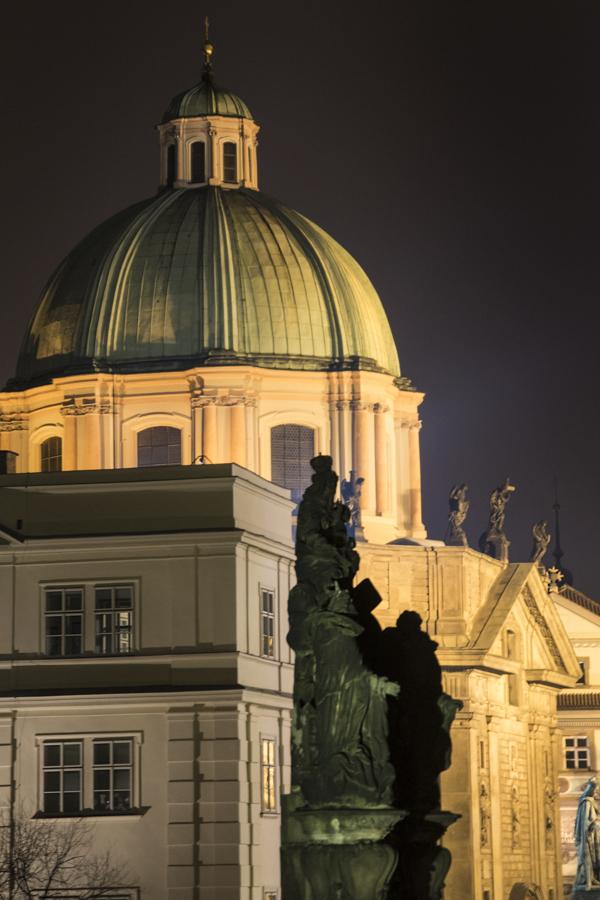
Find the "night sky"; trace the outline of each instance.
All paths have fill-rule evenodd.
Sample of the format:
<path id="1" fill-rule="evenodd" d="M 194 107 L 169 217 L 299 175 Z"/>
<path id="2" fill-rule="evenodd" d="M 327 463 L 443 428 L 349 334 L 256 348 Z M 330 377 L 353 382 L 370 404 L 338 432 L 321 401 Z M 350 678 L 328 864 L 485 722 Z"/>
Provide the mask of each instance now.
<path id="1" fill-rule="evenodd" d="M 596 306 L 600 295 L 599 223 L 600 217 L 600 4 L 595 0 L 491 2 L 369 2 L 358 17 L 347 3 L 230 2 L 151 4 L 139 0 L 10 4 L 3 9 L 1 54 L 2 294 L 0 305 L 0 380 L 12 375 L 22 334 L 46 279 L 75 243 L 104 218 L 157 190 L 157 136 L 153 129 L 172 95 L 200 80 L 203 15 L 210 14 L 216 81 L 243 96 L 261 126 L 259 157 L 261 188 L 320 224 L 359 260 L 376 286 L 391 320 L 404 372 L 427 396 L 421 412 L 424 514 L 431 538 L 444 537 L 448 488 L 457 480 L 469 483 L 472 503 L 467 529 L 473 546 L 486 525 L 488 492 L 509 475 L 519 489 L 510 504 L 506 522 L 513 560 L 529 558 L 532 522 L 552 515 L 554 475 L 559 479 L 565 564 L 574 572 L 576 587 L 600 599 L 599 531 L 600 475 Z"/>

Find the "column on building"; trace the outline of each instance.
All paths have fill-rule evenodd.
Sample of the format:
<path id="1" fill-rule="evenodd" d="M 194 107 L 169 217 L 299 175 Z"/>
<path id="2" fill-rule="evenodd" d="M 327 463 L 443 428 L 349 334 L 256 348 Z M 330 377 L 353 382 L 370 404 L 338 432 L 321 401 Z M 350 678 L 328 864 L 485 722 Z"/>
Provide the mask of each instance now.
<path id="1" fill-rule="evenodd" d="M 236 403 L 229 408 L 230 418 L 230 461 L 246 468 L 247 465 L 247 438 L 246 415 L 246 407 L 243 398 L 239 398 Z"/>
<path id="2" fill-rule="evenodd" d="M 72 471 L 77 469 L 77 416 L 75 407 L 66 407 L 62 406 L 61 412 L 64 418 L 64 434 L 62 450 L 62 468 L 66 471 Z"/>
<path id="3" fill-rule="evenodd" d="M 199 730 L 195 710 L 172 710 L 168 713 L 167 730 L 167 794 L 168 814 L 167 837 L 167 900 L 191 900 L 198 895 L 198 817 L 199 783 L 197 772 L 199 749 Z"/>
<path id="4" fill-rule="evenodd" d="M 418 421 L 409 424 L 409 466 L 410 488 L 410 521 L 411 533 L 413 537 L 424 537 L 425 530 L 422 519 L 421 473 L 419 438 L 419 434 L 422 422 Z"/>
<path id="5" fill-rule="evenodd" d="M 217 141 L 217 132 L 214 127 L 210 127 L 208 131 L 209 137 L 209 158 L 207 162 L 209 175 L 209 184 L 215 184 L 218 180 L 218 164 Z"/>
<path id="6" fill-rule="evenodd" d="M 403 416 L 395 415 L 394 420 L 395 452 L 396 472 L 396 522 L 399 534 L 404 535 L 411 533 L 411 516 L 409 482 L 409 457 L 407 428 Z"/>
<path id="7" fill-rule="evenodd" d="M 388 467 L 387 438 L 387 417 L 388 407 L 382 404 L 376 404 L 374 409 L 375 433 L 375 470 L 376 492 L 376 515 L 382 516 L 389 510 L 389 490 Z"/>
<path id="8" fill-rule="evenodd" d="M 217 406 L 215 400 L 207 399 L 203 408 L 203 413 L 202 436 L 203 440 L 202 449 L 202 454 L 205 463 L 212 464 L 218 462 L 218 440 L 217 417 Z"/>
<path id="9" fill-rule="evenodd" d="M 359 401 L 353 401 L 354 416 L 355 462 L 354 468 L 358 477 L 364 478 L 362 489 L 361 505 L 363 513 L 372 514 L 375 504 L 375 493 L 372 482 L 373 462 L 372 420 L 373 416 L 373 405 Z"/>

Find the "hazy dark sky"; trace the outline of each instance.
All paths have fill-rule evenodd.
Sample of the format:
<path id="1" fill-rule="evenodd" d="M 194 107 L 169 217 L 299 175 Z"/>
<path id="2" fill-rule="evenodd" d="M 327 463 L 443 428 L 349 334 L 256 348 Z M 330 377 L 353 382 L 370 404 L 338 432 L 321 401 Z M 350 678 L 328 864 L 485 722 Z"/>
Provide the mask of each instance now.
<path id="1" fill-rule="evenodd" d="M 1 380 L 12 374 L 21 336 L 46 278 L 69 249 L 100 220 L 156 190 L 158 168 L 156 124 L 171 96 L 199 80 L 203 15 L 211 16 L 216 80 L 244 97 L 262 127 L 259 154 L 261 188 L 321 224 L 360 261 L 378 289 L 394 328 L 403 370 L 427 396 L 422 412 L 424 510 L 431 537 L 444 537 L 448 489 L 454 481 L 468 481 L 473 505 L 467 526 L 473 545 L 485 525 L 489 491 L 508 474 L 519 487 L 506 517 L 513 559 L 528 557 L 532 522 L 552 515 L 553 475 L 559 475 L 565 559 L 579 588 L 600 598 L 599 534 L 600 484 L 597 305 L 600 295 L 599 223 L 600 211 L 600 4 L 595 0 L 491 2 L 370 2 L 357 17 L 347 3 L 230 2 L 151 4 L 138 0 L 9 4 L 3 9 L 1 50 L 2 296 L 0 303 Z"/>

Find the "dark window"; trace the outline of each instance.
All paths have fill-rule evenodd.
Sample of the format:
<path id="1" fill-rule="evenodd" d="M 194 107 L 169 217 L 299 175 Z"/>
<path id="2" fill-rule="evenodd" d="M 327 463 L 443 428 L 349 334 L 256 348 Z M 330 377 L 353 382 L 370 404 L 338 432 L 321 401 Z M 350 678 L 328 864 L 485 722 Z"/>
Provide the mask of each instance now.
<path id="1" fill-rule="evenodd" d="M 181 464 L 181 431 L 175 428 L 165 427 L 154 427 L 143 431 L 138 434 L 138 467 L 144 467 L 162 465 L 176 465 Z"/>
<path id="2" fill-rule="evenodd" d="M 204 142 L 198 141 L 191 144 L 191 183 L 203 183 L 206 181 L 205 172 L 205 146 Z"/>
<path id="3" fill-rule="evenodd" d="M 113 587 L 96 587 L 95 595 L 96 652 L 100 654 L 120 654 L 129 653 L 132 649 L 133 590 L 131 586 L 117 586 Z"/>
<path id="4" fill-rule="evenodd" d="M 83 588 L 48 588 L 45 592 L 45 624 L 46 654 L 50 656 L 69 656 L 78 655 L 83 652 Z"/>
<path id="5" fill-rule="evenodd" d="M 59 437 L 50 437 L 41 444 L 41 472 L 54 472 L 62 470 L 62 439 Z"/>
<path id="6" fill-rule="evenodd" d="M 591 765 L 589 744 L 587 736 L 578 736 L 576 737 L 569 737 L 564 739 L 565 768 L 570 769 L 589 769 Z"/>
<path id="7" fill-rule="evenodd" d="M 44 742 L 43 757 L 43 808 L 45 813 L 78 813 L 82 808 L 82 746 L 80 742 L 66 741 L 62 742 Z"/>
<path id="8" fill-rule="evenodd" d="M 236 183 L 238 179 L 237 176 L 237 144 L 230 142 L 226 142 L 223 146 L 223 181 L 229 183 Z"/>
<path id="9" fill-rule="evenodd" d="M 100 810 L 126 811 L 132 808 L 132 740 L 109 739 L 111 740 L 94 740 L 93 751 L 94 810 Z"/>
<path id="10" fill-rule="evenodd" d="M 314 430 L 308 427 L 294 424 L 275 426 L 271 432 L 271 478 L 273 482 L 290 490 L 294 501 L 298 504 L 304 491 L 311 484 L 312 470 L 309 462 L 314 455 Z"/>
<path id="11" fill-rule="evenodd" d="M 176 154 L 177 152 L 176 145 L 170 144 L 167 148 L 167 182 L 168 186 L 172 186 L 177 178 L 177 158 Z"/>
<path id="12" fill-rule="evenodd" d="M 577 680 L 577 684 L 584 685 L 587 683 L 587 663 L 583 660 L 579 660 L 580 674 L 581 672 L 579 679 Z"/>

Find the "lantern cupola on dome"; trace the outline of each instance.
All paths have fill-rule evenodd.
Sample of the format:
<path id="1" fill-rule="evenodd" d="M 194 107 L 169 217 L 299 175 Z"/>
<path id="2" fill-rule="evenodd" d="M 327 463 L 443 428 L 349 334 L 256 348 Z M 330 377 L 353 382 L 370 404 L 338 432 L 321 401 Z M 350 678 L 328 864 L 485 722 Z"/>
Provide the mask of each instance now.
<path id="1" fill-rule="evenodd" d="M 257 163 L 257 136 L 259 129 L 247 105 L 239 97 L 215 84 L 212 71 L 213 46 L 208 39 L 208 21 L 206 19 L 205 30 L 203 75 L 200 82 L 172 99 L 159 127 L 161 154 L 161 188 L 197 187 L 204 184 L 234 188 L 244 187 L 258 190 Z"/>

